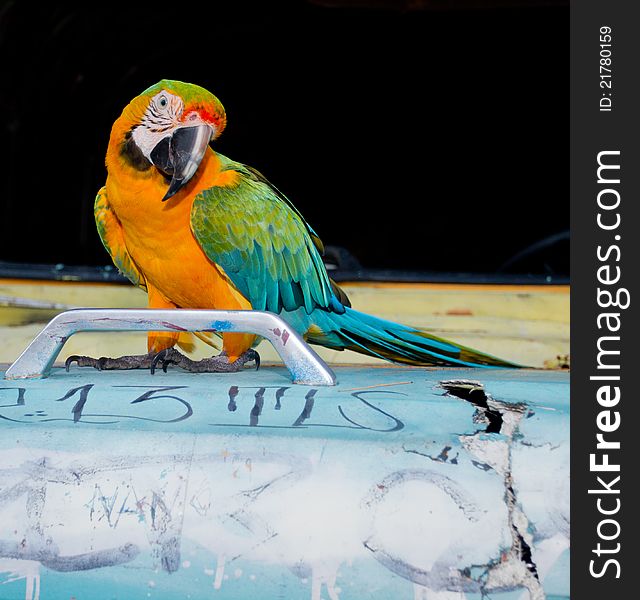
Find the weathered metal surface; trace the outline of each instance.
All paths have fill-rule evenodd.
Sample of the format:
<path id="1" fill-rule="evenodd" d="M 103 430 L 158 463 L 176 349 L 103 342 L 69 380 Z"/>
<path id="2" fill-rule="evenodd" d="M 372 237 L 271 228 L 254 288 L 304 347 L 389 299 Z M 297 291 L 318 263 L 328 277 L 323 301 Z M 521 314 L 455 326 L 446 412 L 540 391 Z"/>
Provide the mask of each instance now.
<path id="1" fill-rule="evenodd" d="M 49 322 L 5 373 L 5 379 L 43 378 L 47 376 L 67 339 L 79 331 L 205 331 L 255 333 L 270 341 L 289 370 L 294 383 L 305 383 L 315 385 L 335 385 L 335 377 L 330 368 L 286 322 L 272 312 L 256 311 L 124 309 L 77 309 L 60 313 Z"/>
<path id="2" fill-rule="evenodd" d="M 228 374 L 102 372 L 73 368 L 69 374 L 55 368 L 48 380 L 0 381 L 0 573 L 0 597 L 9 600 L 62 598 L 183 600 L 189 598 L 339 600 L 362 599 L 451 600 L 568 598 L 569 472 L 569 375 L 560 372 L 339 368 L 336 387 L 291 386 L 284 367 Z"/>

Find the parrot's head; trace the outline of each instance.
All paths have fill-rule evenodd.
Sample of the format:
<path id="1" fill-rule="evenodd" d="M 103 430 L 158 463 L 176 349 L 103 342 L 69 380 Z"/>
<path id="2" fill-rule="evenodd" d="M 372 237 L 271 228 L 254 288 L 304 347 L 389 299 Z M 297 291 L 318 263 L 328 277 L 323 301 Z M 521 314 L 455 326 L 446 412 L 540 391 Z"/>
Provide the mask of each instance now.
<path id="1" fill-rule="evenodd" d="M 170 181 L 167 191 L 162 200 L 166 201 L 174 195 L 194 176 L 205 154 L 209 142 L 222 132 L 226 123 L 225 110 L 218 98 L 200 86 L 171 80 L 163 80 L 149 88 L 131 102 L 125 111 L 132 124 L 121 141 L 121 153 L 141 169 L 147 169 L 153 166 L 164 174 Z"/>

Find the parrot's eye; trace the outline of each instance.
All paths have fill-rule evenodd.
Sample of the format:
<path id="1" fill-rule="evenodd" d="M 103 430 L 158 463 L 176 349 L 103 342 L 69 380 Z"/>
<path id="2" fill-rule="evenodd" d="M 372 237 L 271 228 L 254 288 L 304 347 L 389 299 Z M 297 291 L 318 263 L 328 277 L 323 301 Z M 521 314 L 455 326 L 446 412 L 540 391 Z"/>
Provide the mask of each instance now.
<path id="1" fill-rule="evenodd" d="M 161 96 L 159 99 L 159 103 L 160 107 L 164 108 L 166 107 L 168 102 L 166 96 Z"/>

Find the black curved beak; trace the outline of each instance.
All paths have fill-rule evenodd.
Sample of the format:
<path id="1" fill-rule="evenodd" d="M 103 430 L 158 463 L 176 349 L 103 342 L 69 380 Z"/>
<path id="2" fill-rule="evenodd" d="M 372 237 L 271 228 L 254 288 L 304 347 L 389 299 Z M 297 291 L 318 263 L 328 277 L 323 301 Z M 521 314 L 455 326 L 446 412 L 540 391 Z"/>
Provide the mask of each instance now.
<path id="1" fill-rule="evenodd" d="M 166 201 L 176 194 L 195 174 L 203 158 L 212 134 L 212 130 L 210 126 L 203 123 L 196 126 L 178 128 L 171 137 L 165 138 L 156 145 L 150 155 L 152 163 L 160 170 L 172 178 L 169 187 L 162 201 Z"/>

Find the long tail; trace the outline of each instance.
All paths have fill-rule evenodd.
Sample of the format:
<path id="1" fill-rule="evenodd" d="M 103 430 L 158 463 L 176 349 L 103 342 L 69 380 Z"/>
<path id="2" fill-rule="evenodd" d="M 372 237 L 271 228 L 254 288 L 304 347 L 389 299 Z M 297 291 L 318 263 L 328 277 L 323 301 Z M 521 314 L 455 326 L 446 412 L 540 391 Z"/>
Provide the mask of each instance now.
<path id="1" fill-rule="evenodd" d="M 283 314 L 286 318 L 292 316 L 294 321 L 307 319 L 307 326 L 297 330 L 307 331 L 306 338 L 309 342 L 338 350 L 348 349 L 363 354 L 394 362 L 420 366 L 520 367 L 521 366 L 435 336 L 423 330 L 395 323 L 347 308 L 345 314 L 339 314 L 322 311 L 314 311 L 311 316 L 299 312 Z"/>

